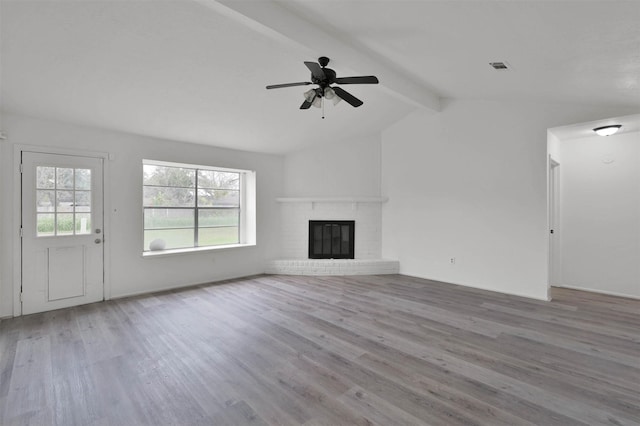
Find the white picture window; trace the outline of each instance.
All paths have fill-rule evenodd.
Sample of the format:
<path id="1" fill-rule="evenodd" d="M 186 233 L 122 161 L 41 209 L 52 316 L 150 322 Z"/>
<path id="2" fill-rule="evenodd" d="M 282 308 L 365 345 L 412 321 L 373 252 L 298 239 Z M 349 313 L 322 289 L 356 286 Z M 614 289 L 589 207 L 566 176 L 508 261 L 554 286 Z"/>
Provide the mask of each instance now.
<path id="1" fill-rule="evenodd" d="M 225 169 L 145 160 L 143 164 L 143 209 L 144 231 L 144 250 L 149 251 L 159 247 L 165 250 L 234 245 L 246 242 L 246 230 L 242 228 L 247 222 L 243 200 L 246 200 L 246 176 L 249 171 Z"/>

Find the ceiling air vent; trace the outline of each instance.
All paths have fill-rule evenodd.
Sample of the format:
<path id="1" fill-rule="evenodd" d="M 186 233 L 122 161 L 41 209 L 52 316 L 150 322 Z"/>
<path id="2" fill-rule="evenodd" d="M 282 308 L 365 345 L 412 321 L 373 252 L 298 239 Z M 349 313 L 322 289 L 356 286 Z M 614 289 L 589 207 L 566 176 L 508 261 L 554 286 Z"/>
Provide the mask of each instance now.
<path id="1" fill-rule="evenodd" d="M 496 70 L 507 70 L 510 68 L 506 62 L 489 62 L 490 66 L 494 68 Z"/>

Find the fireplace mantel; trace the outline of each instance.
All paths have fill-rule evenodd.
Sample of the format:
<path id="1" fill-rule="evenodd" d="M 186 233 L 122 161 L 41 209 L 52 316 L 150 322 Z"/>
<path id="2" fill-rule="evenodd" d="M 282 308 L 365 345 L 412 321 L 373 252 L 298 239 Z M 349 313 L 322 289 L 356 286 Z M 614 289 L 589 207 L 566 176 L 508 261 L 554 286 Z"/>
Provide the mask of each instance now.
<path id="1" fill-rule="evenodd" d="M 287 203 L 306 203 L 310 202 L 315 203 L 379 203 L 384 203 L 388 201 L 388 197 L 300 197 L 284 198 L 276 198 L 276 202 Z"/>
<path id="2" fill-rule="evenodd" d="M 280 203 L 309 203 L 313 210 L 317 204 L 327 203 L 350 204 L 354 210 L 357 209 L 358 205 L 363 203 L 382 204 L 388 202 L 388 197 L 295 197 L 291 198 L 276 198 L 276 201 Z"/>

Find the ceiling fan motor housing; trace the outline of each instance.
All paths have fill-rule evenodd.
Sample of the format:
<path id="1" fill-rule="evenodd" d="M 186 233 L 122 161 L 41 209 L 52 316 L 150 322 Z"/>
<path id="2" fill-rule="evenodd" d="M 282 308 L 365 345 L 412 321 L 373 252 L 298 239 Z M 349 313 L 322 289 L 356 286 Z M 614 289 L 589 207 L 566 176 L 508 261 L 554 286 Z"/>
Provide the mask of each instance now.
<path id="1" fill-rule="evenodd" d="M 324 79 L 319 79 L 313 76 L 313 74 L 311 75 L 311 79 L 314 84 L 317 84 L 324 88 L 335 82 L 336 77 L 336 73 L 334 70 L 327 68 L 323 68 L 324 73 L 325 77 Z"/>

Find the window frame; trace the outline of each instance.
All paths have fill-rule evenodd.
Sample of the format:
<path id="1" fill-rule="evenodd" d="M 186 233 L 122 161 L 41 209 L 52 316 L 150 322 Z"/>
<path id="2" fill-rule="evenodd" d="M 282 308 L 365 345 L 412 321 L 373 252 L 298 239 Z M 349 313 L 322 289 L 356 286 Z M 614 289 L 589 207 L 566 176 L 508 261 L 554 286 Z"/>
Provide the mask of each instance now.
<path id="1" fill-rule="evenodd" d="M 213 166 L 142 159 L 142 226 L 143 256 L 152 256 L 185 253 L 207 250 L 213 250 L 255 245 L 255 172 L 250 170 L 229 168 Z M 210 171 L 226 173 L 237 173 L 239 177 L 238 189 L 225 189 L 229 191 L 238 191 L 238 204 L 231 206 L 199 206 L 199 190 L 218 190 L 214 188 L 198 188 L 198 171 Z M 225 244 L 199 245 L 201 228 L 199 224 L 201 211 L 220 211 L 222 210 L 237 210 L 238 214 L 237 227 L 238 231 L 237 242 Z M 158 185 L 145 185 L 144 180 L 144 169 L 146 165 L 162 167 L 170 167 L 194 170 L 194 187 L 177 187 Z M 193 245 L 180 248 L 170 248 L 162 250 L 150 250 L 144 243 L 144 232 L 156 229 L 168 230 L 181 229 L 193 230 Z M 183 207 L 177 206 L 145 206 L 144 197 L 144 191 L 146 187 L 153 188 L 185 188 L 194 190 L 194 206 Z M 145 211 L 154 209 L 193 211 L 193 226 L 182 228 L 147 228 L 145 217 Z M 234 226 L 206 226 L 201 229 L 235 227 Z"/>

